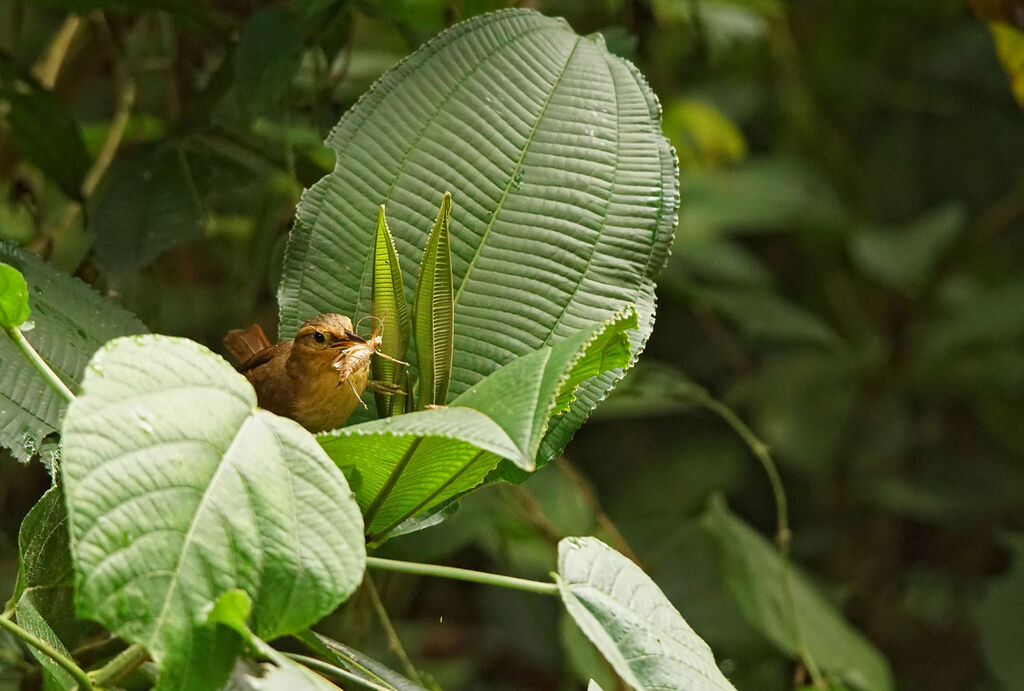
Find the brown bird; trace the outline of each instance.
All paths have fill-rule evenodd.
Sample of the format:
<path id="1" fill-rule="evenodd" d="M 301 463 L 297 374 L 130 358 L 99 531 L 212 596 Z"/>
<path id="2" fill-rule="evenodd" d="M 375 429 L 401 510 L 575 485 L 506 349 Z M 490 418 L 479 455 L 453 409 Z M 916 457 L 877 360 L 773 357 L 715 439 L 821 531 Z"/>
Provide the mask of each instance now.
<path id="1" fill-rule="evenodd" d="M 371 358 L 381 344 L 381 337 L 375 334 L 366 339 L 354 334 L 352 321 L 342 314 L 324 313 L 305 322 L 294 339 L 272 345 L 259 325 L 229 331 L 224 340 L 225 347 L 241 362 L 240 369 L 254 387 L 260 407 L 295 420 L 312 432 L 334 429 L 342 425 L 362 402 L 361 397 L 369 382 L 369 369 Z M 394 395 L 403 395 L 400 387 L 380 382 L 372 382 L 371 389 Z"/>

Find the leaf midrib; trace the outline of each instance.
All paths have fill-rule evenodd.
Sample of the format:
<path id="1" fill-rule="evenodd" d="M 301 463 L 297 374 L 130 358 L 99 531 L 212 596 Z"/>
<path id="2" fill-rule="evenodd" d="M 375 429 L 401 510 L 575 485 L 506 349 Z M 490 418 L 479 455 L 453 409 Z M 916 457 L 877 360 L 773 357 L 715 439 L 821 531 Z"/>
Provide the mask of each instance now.
<path id="1" fill-rule="evenodd" d="M 453 300 L 453 307 L 457 307 L 460 297 L 483 250 L 486 245 L 489 235 L 507 199 L 534 139 L 539 127 L 556 92 L 573 59 L 583 37 L 578 35 L 561 71 L 556 79 L 524 144 L 523 149 L 510 176 L 505 188 L 482 235 L 476 250 L 467 267 Z"/>

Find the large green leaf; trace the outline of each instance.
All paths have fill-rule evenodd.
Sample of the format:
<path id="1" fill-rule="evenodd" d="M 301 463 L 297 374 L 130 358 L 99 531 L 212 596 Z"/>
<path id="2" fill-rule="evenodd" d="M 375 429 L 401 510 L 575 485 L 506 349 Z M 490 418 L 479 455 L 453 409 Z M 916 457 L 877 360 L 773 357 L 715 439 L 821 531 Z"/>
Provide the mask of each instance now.
<path id="1" fill-rule="evenodd" d="M 627 683 L 637 690 L 670 689 L 734 689 L 716 665 L 711 649 L 692 629 L 653 581 L 636 564 L 595 538 L 564 538 L 558 545 L 558 583 L 566 609 L 580 628 Z"/>
<path id="2" fill-rule="evenodd" d="M 454 360 L 449 396 L 457 396 L 508 362 L 609 318 L 626 306 L 636 306 L 641 326 L 632 337 L 634 359 L 653 329 L 654 279 L 664 264 L 676 219 L 678 184 L 674 153 L 660 131 L 658 102 L 632 64 L 607 52 L 600 37 L 580 37 L 563 21 L 524 10 L 508 10 L 480 16 L 445 31 L 383 77 L 340 122 L 327 141 L 337 154 L 336 169 L 304 194 L 288 248 L 280 292 L 281 334 L 289 338 L 305 318 L 327 310 L 362 315 L 368 311 L 374 222 L 379 204 L 386 202 L 409 296 L 441 191 L 451 190 L 455 204 L 450 227 L 455 295 Z M 588 381 L 570 410 L 549 427 L 539 462 L 557 452 L 623 373 L 616 369 Z"/>
<path id="3" fill-rule="evenodd" d="M 509 459 L 511 468 L 503 468 L 501 474 L 520 479 L 514 472 L 532 471 L 539 444 L 551 418 L 570 407 L 575 393 L 587 379 L 611 368 L 622 367 L 630 358 L 627 330 L 636 327 L 636 315 L 630 312 L 568 338 L 553 347 L 545 346 L 504 366 L 452 401 L 451 407 L 422 411 L 355 425 L 320 435 L 318 439 L 325 451 L 347 474 L 365 515 L 367 533 L 373 541 L 381 540 L 403 522 L 479 485 L 503 458 Z"/>
<path id="4" fill-rule="evenodd" d="M 702 526 L 714 542 L 726 589 L 750 623 L 761 632 L 776 646 L 789 655 L 797 655 L 797 637 L 783 584 L 784 572 L 780 554 L 767 540 L 732 514 L 720 499 L 715 499 L 702 517 Z M 875 647 L 848 623 L 831 603 L 824 598 L 798 570 L 789 567 L 796 615 L 802 637 L 810 654 L 823 671 L 836 674 L 852 687 L 866 691 L 884 691 L 895 688 L 888 663 Z"/>
<path id="5" fill-rule="evenodd" d="M 257 408 L 253 387 L 223 360 L 196 343 L 184 339 L 140 336 L 112 341 L 91 360 L 80 397 L 70 406 L 64 427 L 64 470 L 76 580 L 76 603 L 79 615 L 99 621 L 124 639 L 143 644 L 160 664 L 162 689 L 211 688 L 226 681 L 240 644 L 231 632 L 206 625 L 206 610 L 225 590 L 242 588 L 254 601 L 253 630 L 267 639 L 302 629 L 326 615 L 351 593 L 361 580 L 365 557 L 361 518 L 344 477 L 299 424 Z"/>
<path id="6" fill-rule="evenodd" d="M 26 338 L 64 382 L 75 389 L 82 376 L 89 358 L 103 343 L 118 336 L 146 332 L 145 326 L 133 316 L 113 303 L 103 299 L 81 281 L 61 273 L 32 254 L 6 243 L 0 242 L 0 261 L 11 265 L 23 274 L 29 285 L 29 302 L 34 328 L 24 333 Z M 16 459 L 25 460 L 37 451 L 43 438 L 59 429 L 65 406 L 63 399 L 53 391 L 10 339 L 0 335 L 0 443 L 9 448 Z"/>

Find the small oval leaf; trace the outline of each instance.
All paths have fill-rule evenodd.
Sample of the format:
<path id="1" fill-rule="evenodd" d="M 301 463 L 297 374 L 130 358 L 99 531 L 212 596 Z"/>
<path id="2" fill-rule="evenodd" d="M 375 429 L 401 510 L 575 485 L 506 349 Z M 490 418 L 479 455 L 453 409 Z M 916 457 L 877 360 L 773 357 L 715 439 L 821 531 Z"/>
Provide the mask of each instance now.
<path id="1" fill-rule="evenodd" d="M 27 320 L 30 314 L 28 298 L 28 287 L 23 275 L 15 268 L 5 263 L 0 263 L 0 327 L 7 328 L 19 326 Z"/>

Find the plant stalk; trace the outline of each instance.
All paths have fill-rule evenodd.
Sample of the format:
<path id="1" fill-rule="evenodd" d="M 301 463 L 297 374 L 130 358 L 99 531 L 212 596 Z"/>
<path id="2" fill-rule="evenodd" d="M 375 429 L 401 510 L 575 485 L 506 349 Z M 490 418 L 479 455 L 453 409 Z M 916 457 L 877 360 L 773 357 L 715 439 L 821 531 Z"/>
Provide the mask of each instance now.
<path id="1" fill-rule="evenodd" d="M 107 687 L 149 659 L 149 654 L 141 645 L 133 644 L 115 657 L 99 669 L 88 674 L 97 687 Z"/>
<path id="2" fill-rule="evenodd" d="M 406 652 L 385 608 L 376 587 L 367 573 L 364 582 L 370 597 L 371 603 L 385 631 L 389 646 L 399 659 L 406 673 L 411 680 L 422 686 L 418 671 Z"/>
<path id="3" fill-rule="evenodd" d="M 56 663 L 68 671 L 78 684 L 79 691 L 93 691 L 94 687 L 87 673 L 72 660 L 44 640 L 27 631 L 5 617 L 0 617 L 0 629 L 4 629 L 27 644 L 37 649 L 49 657 Z"/>
<path id="4" fill-rule="evenodd" d="M 496 586 L 549 595 L 559 595 L 558 584 L 530 580 L 454 567 L 410 562 L 371 557 L 367 557 L 367 567 L 382 570 L 458 580 Z"/>
<path id="5" fill-rule="evenodd" d="M 36 351 L 17 327 L 6 327 L 6 332 L 19 348 L 32 365 L 47 382 L 65 401 L 70 403 L 75 398 L 74 394 L 54 372 Z"/>
<path id="6" fill-rule="evenodd" d="M 395 691 L 393 686 L 383 686 L 336 666 L 306 655 L 285 652 L 284 655 L 294 661 L 318 673 L 343 681 L 356 683 L 374 691 Z"/>
<path id="7" fill-rule="evenodd" d="M 774 497 L 777 527 L 776 540 L 780 553 L 782 572 L 782 587 L 796 642 L 797 653 L 806 666 L 816 688 L 827 688 L 826 682 L 817 664 L 809 652 L 798 617 L 790 572 L 790 556 L 791 532 L 789 527 L 788 502 L 778 469 L 770 453 L 769 448 L 728 406 L 704 392 L 701 398 L 701 404 L 710 411 L 716 414 L 732 428 L 748 446 L 763 468 L 768 478 Z"/>

